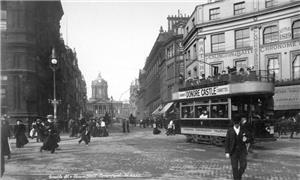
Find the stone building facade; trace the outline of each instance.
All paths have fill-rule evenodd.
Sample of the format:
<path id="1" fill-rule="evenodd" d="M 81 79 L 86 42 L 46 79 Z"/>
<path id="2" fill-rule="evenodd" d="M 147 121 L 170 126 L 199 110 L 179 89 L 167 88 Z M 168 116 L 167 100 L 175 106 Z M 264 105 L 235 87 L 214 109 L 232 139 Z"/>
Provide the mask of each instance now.
<path id="1" fill-rule="evenodd" d="M 72 93 L 72 87 L 65 83 L 77 79 L 79 84 L 83 84 L 79 91 L 78 100 L 85 96 L 84 82 L 80 71 L 77 65 L 69 64 L 64 60 L 68 55 L 68 51 L 60 35 L 60 20 L 64 13 L 62 8 L 61 1 L 1 1 L 1 115 L 7 114 L 10 118 L 12 124 L 14 124 L 16 119 L 22 119 L 25 123 L 29 123 L 34 119 L 38 117 L 42 118 L 49 114 L 53 114 L 53 108 L 47 99 L 53 99 L 53 72 L 49 66 L 50 62 L 51 51 L 54 47 L 58 61 L 58 67 L 56 79 L 57 81 L 57 99 L 61 100 L 62 104 L 58 106 L 58 119 L 64 120 L 68 116 L 63 113 L 67 111 L 67 106 L 73 107 L 74 103 L 67 103 L 66 96 Z M 84 102 L 80 102 L 80 106 L 84 106 Z M 68 71 L 68 76 L 64 73 Z"/>
<path id="2" fill-rule="evenodd" d="M 108 96 L 108 84 L 106 80 L 102 78 L 101 74 L 99 73 L 96 79 L 92 81 L 91 87 L 92 89 L 92 96 L 89 100 L 87 106 L 88 111 L 89 111 L 93 114 L 93 118 L 98 118 L 103 117 L 107 114 L 110 118 L 120 117 L 118 116 L 120 115 L 122 110 L 123 104 L 121 101 L 115 101 L 112 96 L 110 99 Z"/>
<path id="3" fill-rule="evenodd" d="M 180 12 L 175 16 L 168 16 L 168 31 L 164 31 L 162 27 L 161 27 L 157 38 L 151 50 L 149 55 L 146 60 L 145 64 L 139 75 L 139 83 L 140 87 L 138 95 L 138 99 L 137 118 L 140 119 L 146 118 L 151 116 L 152 112 L 156 110 L 158 107 L 163 106 L 169 101 L 171 101 L 172 93 L 178 91 L 180 78 L 180 74 L 184 75 L 183 68 L 183 49 L 181 45 L 182 36 L 184 29 L 184 27 L 189 17 L 183 16 Z"/>
<path id="4" fill-rule="evenodd" d="M 185 53 L 185 79 L 197 79 L 203 76 L 208 77 L 223 71 L 227 72 L 227 67 L 235 67 L 238 69 L 250 67 L 258 73 L 275 74 L 276 84 L 274 99 L 274 110 L 293 110 L 300 110 L 300 85 L 300 13 L 300 2 L 293 0 L 220 0 L 196 6 L 185 28 L 183 44 Z"/>

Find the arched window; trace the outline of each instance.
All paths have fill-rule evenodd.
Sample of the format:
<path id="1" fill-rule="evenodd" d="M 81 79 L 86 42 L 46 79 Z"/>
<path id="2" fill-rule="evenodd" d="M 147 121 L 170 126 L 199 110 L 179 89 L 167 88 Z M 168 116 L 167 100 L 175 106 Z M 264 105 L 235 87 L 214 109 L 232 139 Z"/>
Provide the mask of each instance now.
<path id="1" fill-rule="evenodd" d="M 298 20 L 294 22 L 292 26 L 292 34 L 293 32 L 292 37 L 295 38 L 300 38 L 300 20 Z"/>
<path id="2" fill-rule="evenodd" d="M 279 40 L 279 31 L 277 26 L 275 24 L 274 26 L 270 26 L 265 28 L 263 32 L 263 40 L 264 44 L 269 43 L 275 42 Z"/>
<path id="3" fill-rule="evenodd" d="M 279 61 L 278 57 L 270 57 L 268 60 L 268 64 L 267 69 L 269 74 L 273 74 L 274 72 L 275 76 L 275 80 L 279 80 Z"/>
<path id="4" fill-rule="evenodd" d="M 292 63 L 293 79 L 300 79 L 300 54 L 298 55 L 296 55 L 293 62 Z"/>

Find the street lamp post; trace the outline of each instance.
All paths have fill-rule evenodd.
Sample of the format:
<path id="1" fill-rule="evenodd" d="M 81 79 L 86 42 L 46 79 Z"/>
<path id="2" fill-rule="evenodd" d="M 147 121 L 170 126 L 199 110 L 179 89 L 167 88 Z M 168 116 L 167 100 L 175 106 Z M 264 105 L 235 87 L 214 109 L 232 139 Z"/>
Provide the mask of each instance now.
<path id="1" fill-rule="evenodd" d="M 56 73 L 58 61 L 55 54 L 55 50 L 53 47 L 51 57 L 50 69 L 51 68 L 53 72 L 53 100 L 50 100 L 53 105 L 54 111 L 53 109 L 54 120 L 56 123 L 57 119 L 57 106 L 59 103 L 59 102 L 56 98 Z"/>

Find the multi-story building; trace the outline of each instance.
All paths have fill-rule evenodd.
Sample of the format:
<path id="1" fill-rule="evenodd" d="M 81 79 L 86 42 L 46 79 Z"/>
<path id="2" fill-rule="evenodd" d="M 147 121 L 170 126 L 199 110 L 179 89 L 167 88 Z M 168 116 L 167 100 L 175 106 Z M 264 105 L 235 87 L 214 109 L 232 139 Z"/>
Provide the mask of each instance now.
<path id="1" fill-rule="evenodd" d="M 237 71 L 250 67 L 258 73 L 275 74 L 276 84 L 274 99 L 274 110 L 300 110 L 300 14 L 300 1 L 294 0 L 218 0 L 196 6 L 185 28 L 183 44 L 185 53 L 185 70 L 185 79 L 197 79 L 205 76 L 206 78 L 222 72 L 227 72 L 227 67 L 236 67 Z"/>
<path id="2" fill-rule="evenodd" d="M 129 108 L 130 114 L 132 114 L 135 118 L 137 115 L 137 102 L 139 86 L 138 81 L 136 78 L 131 84 L 130 87 L 129 91 L 130 95 L 129 100 Z"/>
<path id="3" fill-rule="evenodd" d="M 60 73 L 59 83 L 57 88 L 58 94 L 61 98 L 61 103 L 58 108 L 59 112 L 63 118 L 62 119 L 66 121 L 72 118 L 77 119 L 85 116 L 86 110 L 86 103 L 87 99 L 86 94 L 86 83 L 84 78 L 78 66 L 78 61 L 76 51 L 66 46 L 65 52 L 64 52 L 62 57 L 61 66 L 66 68 L 59 70 L 63 70 L 57 72 Z"/>
<path id="4" fill-rule="evenodd" d="M 56 57 L 58 60 L 58 66 L 56 78 L 56 85 L 57 99 L 62 101 L 58 106 L 57 113 L 58 120 L 65 120 L 68 105 L 72 108 L 74 103 L 81 104 L 80 106 L 84 107 L 84 103 L 80 102 L 86 91 L 82 79 L 81 73 L 77 65 L 69 64 L 74 60 L 64 58 L 68 52 L 63 41 L 60 37 L 60 22 L 63 12 L 61 1 L 56 1 L 1 1 L 1 115 L 6 114 L 10 117 L 11 124 L 14 124 L 16 119 L 22 119 L 25 123 L 29 123 L 37 117 L 41 118 L 53 113 L 53 106 L 49 103 L 49 99 L 53 99 L 53 73 L 50 67 L 51 50 L 54 48 L 56 52 Z M 77 81 L 74 79 L 78 79 L 82 88 L 77 89 L 78 98 L 71 104 L 67 97 L 73 92 L 73 86 L 66 83 Z"/>
<path id="5" fill-rule="evenodd" d="M 138 112 L 138 119 L 142 119 L 150 116 L 154 111 L 163 106 L 169 101 L 171 101 L 172 93 L 178 91 L 180 79 L 180 74 L 184 75 L 183 57 L 183 50 L 181 44 L 182 36 L 184 29 L 184 27 L 189 17 L 183 16 L 179 12 L 177 16 L 168 16 L 168 31 L 164 31 L 162 27 L 149 55 L 146 60 L 143 70 L 140 71 L 139 77 L 140 91 L 139 89 Z"/>
<path id="6" fill-rule="evenodd" d="M 97 78 L 93 81 L 91 86 L 92 90 L 92 96 L 89 100 L 87 105 L 87 109 L 91 112 L 92 112 L 94 118 L 98 118 L 103 117 L 107 114 L 111 117 L 119 117 L 123 104 L 121 101 L 117 101 L 113 100 L 113 97 L 109 98 L 108 95 L 108 84 L 106 80 L 102 78 L 101 74 L 99 73 Z"/>

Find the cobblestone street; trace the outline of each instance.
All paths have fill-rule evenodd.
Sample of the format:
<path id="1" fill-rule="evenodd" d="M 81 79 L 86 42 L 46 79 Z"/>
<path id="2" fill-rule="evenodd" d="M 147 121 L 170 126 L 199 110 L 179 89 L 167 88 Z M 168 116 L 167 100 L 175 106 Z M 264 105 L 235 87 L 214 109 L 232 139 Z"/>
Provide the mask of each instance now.
<path id="1" fill-rule="evenodd" d="M 78 139 L 71 139 L 64 135 L 60 144 L 60 149 L 53 154 L 46 152 L 39 153 L 39 147 L 42 145 L 33 141 L 20 150 L 15 149 L 14 139 L 11 140 L 13 148 L 12 158 L 6 162 L 6 169 L 3 179 L 76 179 L 99 179 L 103 178 L 122 179 L 206 179 L 231 179 L 231 170 L 230 161 L 224 157 L 224 147 L 217 147 L 209 145 L 186 143 L 184 136 L 180 135 L 173 136 L 159 135 L 153 135 L 151 129 L 142 129 L 135 127 L 130 134 L 125 134 L 118 132 L 111 132 L 109 137 L 101 138 L 93 138 L 89 146 L 82 144 L 78 144 Z M 253 153 L 249 154 L 248 159 L 248 166 L 243 179 L 250 180 L 296 180 L 300 178 L 300 158 L 299 145 L 300 139 L 294 139 L 282 138 L 277 141 L 257 144 L 256 145 Z"/>

